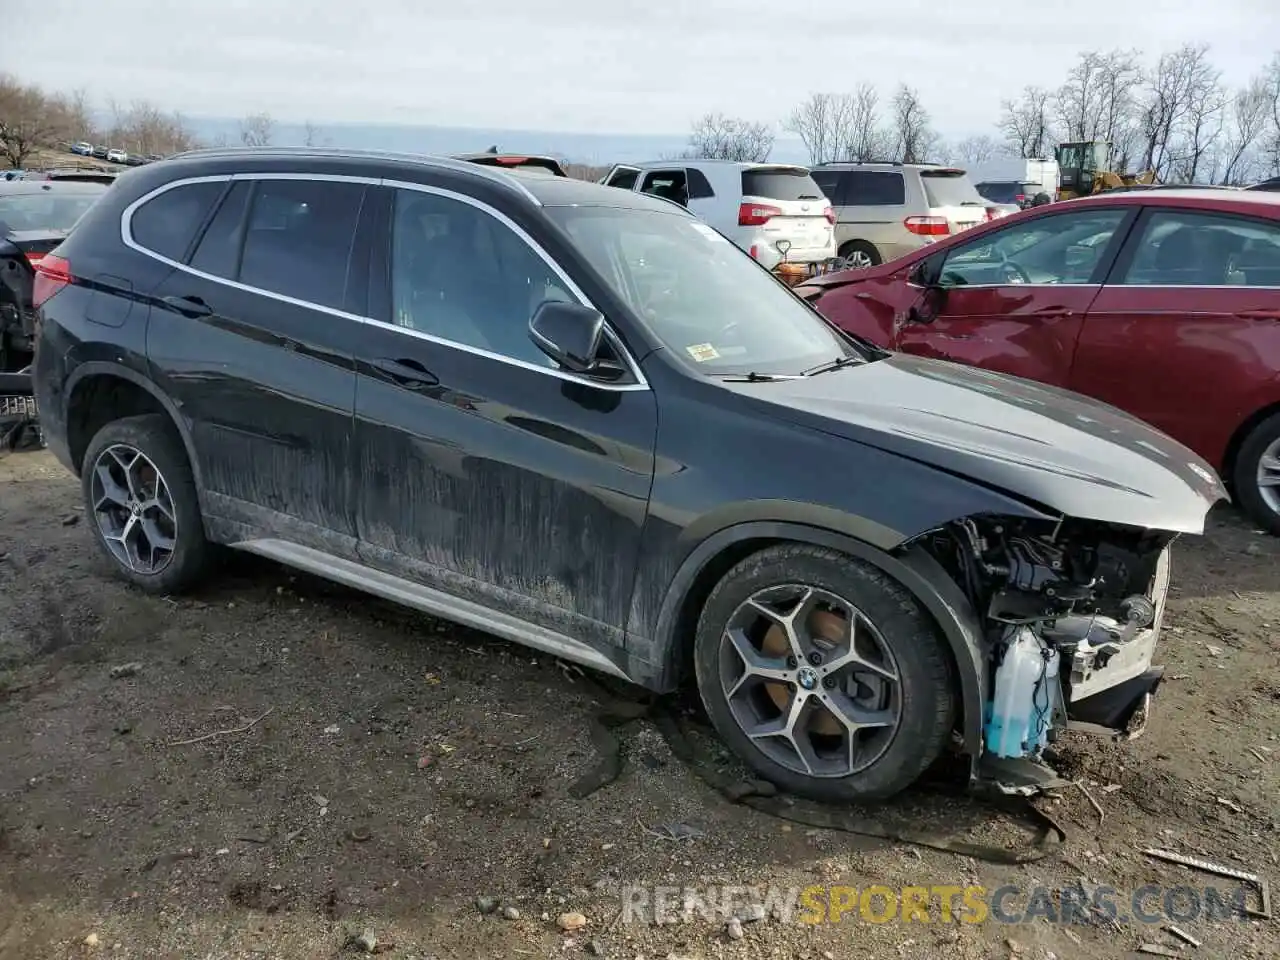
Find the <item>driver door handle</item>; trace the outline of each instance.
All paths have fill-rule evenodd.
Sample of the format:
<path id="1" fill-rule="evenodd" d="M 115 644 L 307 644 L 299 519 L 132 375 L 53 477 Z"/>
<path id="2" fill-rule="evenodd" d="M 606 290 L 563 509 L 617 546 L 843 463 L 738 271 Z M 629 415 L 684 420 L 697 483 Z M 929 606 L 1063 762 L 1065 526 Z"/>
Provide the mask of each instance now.
<path id="1" fill-rule="evenodd" d="M 411 358 L 381 358 L 372 362 L 374 367 L 386 374 L 395 382 L 410 389 L 423 389 L 439 385 L 439 378 L 426 369 L 420 362 Z"/>
<path id="2" fill-rule="evenodd" d="M 1071 309 L 1065 308 L 1048 308 L 1036 311 L 1034 315 L 1042 318 L 1053 319 L 1063 319 L 1072 317 L 1075 313 Z"/>

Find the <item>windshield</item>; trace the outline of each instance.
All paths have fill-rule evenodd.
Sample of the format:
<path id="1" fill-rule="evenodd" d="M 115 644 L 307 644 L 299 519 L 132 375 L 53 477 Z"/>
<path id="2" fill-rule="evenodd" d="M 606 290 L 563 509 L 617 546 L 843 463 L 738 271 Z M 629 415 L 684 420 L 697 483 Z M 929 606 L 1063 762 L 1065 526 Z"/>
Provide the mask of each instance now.
<path id="1" fill-rule="evenodd" d="M 970 205 L 984 205 L 984 201 L 965 172 L 961 170 L 931 170 L 921 171 L 921 176 L 929 206 L 933 208 Z"/>
<path id="2" fill-rule="evenodd" d="M 0 223 L 3 227 L 3 232 L 40 231 L 56 232 L 69 231 L 96 200 L 97 194 L 78 193 L 73 194 L 43 193 L 4 197 L 0 195 Z"/>
<path id="3" fill-rule="evenodd" d="M 750 257 L 706 224 L 678 213 L 606 207 L 549 207 L 546 212 L 569 233 L 576 246 L 665 346 L 708 375 L 765 374 L 794 375 L 843 357 L 863 358 L 850 343 Z"/>

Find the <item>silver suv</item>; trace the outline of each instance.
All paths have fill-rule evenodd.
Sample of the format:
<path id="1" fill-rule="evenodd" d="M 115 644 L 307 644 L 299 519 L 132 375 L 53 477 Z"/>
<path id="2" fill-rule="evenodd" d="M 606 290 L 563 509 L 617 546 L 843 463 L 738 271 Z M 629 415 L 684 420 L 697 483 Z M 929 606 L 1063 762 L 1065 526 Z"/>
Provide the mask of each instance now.
<path id="1" fill-rule="evenodd" d="M 835 233 L 837 254 L 849 268 L 864 268 L 894 259 L 920 247 L 989 219 L 988 202 L 979 194 L 964 169 L 924 163 L 870 162 L 831 162 L 812 167 L 812 176 L 834 207 L 837 220 Z"/>

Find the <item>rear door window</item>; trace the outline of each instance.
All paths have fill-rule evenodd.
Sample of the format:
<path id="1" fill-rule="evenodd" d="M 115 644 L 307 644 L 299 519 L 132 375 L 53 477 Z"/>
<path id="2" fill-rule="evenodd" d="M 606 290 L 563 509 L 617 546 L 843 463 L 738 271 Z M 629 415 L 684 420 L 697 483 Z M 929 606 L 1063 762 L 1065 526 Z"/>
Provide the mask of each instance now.
<path id="1" fill-rule="evenodd" d="M 132 215 L 129 225 L 129 231 L 135 243 L 155 254 L 176 262 L 184 261 L 192 241 L 226 186 L 225 180 L 184 184 L 167 190 L 141 205 Z"/>
<path id="2" fill-rule="evenodd" d="M 239 280 L 249 286 L 337 309 L 343 306 L 349 259 L 365 187 L 361 184 L 320 181 L 266 180 L 256 183 L 246 227 Z"/>
<path id="3" fill-rule="evenodd" d="M 1121 278 L 1110 282 L 1133 286 L 1215 286 L 1280 287 L 1280 224 L 1241 217 L 1177 210 L 1154 210 L 1144 224 L 1130 263 Z"/>
<path id="4" fill-rule="evenodd" d="M 201 239 L 190 262 L 191 267 L 214 276 L 232 280 L 237 279 L 245 210 L 253 186 L 250 181 L 238 181 L 224 199 Z"/>
<path id="5" fill-rule="evenodd" d="M 652 171 L 645 175 L 641 188 L 641 192 L 661 197 L 686 206 L 689 196 L 686 173 L 684 169 Z"/>
<path id="6" fill-rule="evenodd" d="M 702 199 L 713 198 L 715 195 L 711 185 L 703 172 L 696 168 L 689 168 L 686 172 L 690 199 Z"/>
<path id="7" fill-rule="evenodd" d="M 794 201 L 819 200 L 825 195 L 808 171 L 801 168 L 783 169 L 752 169 L 744 170 L 741 175 L 743 195 L 790 202 Z"/>
<path id="8" fill-rule="evenodd" d="M 905 184 L 902 174 L 898 172 L 857 170 L 848 172 L 844 187 L 844 206 L 901 206 L 905 204 Z"/>

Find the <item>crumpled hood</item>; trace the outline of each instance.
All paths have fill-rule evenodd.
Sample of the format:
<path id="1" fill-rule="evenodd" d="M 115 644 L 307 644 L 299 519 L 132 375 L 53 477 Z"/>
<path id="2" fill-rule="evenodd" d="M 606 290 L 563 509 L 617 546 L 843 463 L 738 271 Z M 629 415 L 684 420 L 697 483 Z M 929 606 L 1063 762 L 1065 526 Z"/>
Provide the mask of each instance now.
<path id="1" fill-rule="evenodd" d="M 1184 533 L 1202 533 L 1208 508 L 1228 495 L 1213 469 L 1193 452 L 1152 427 L 1114 408 L 1057 388 L 952 363 L 894 354 L 888 358 L 800 379 L 760 383 L 727 382 L 725 386 L 771 405 L 777 416 L 938 467 L 1074 517 Z"/>

